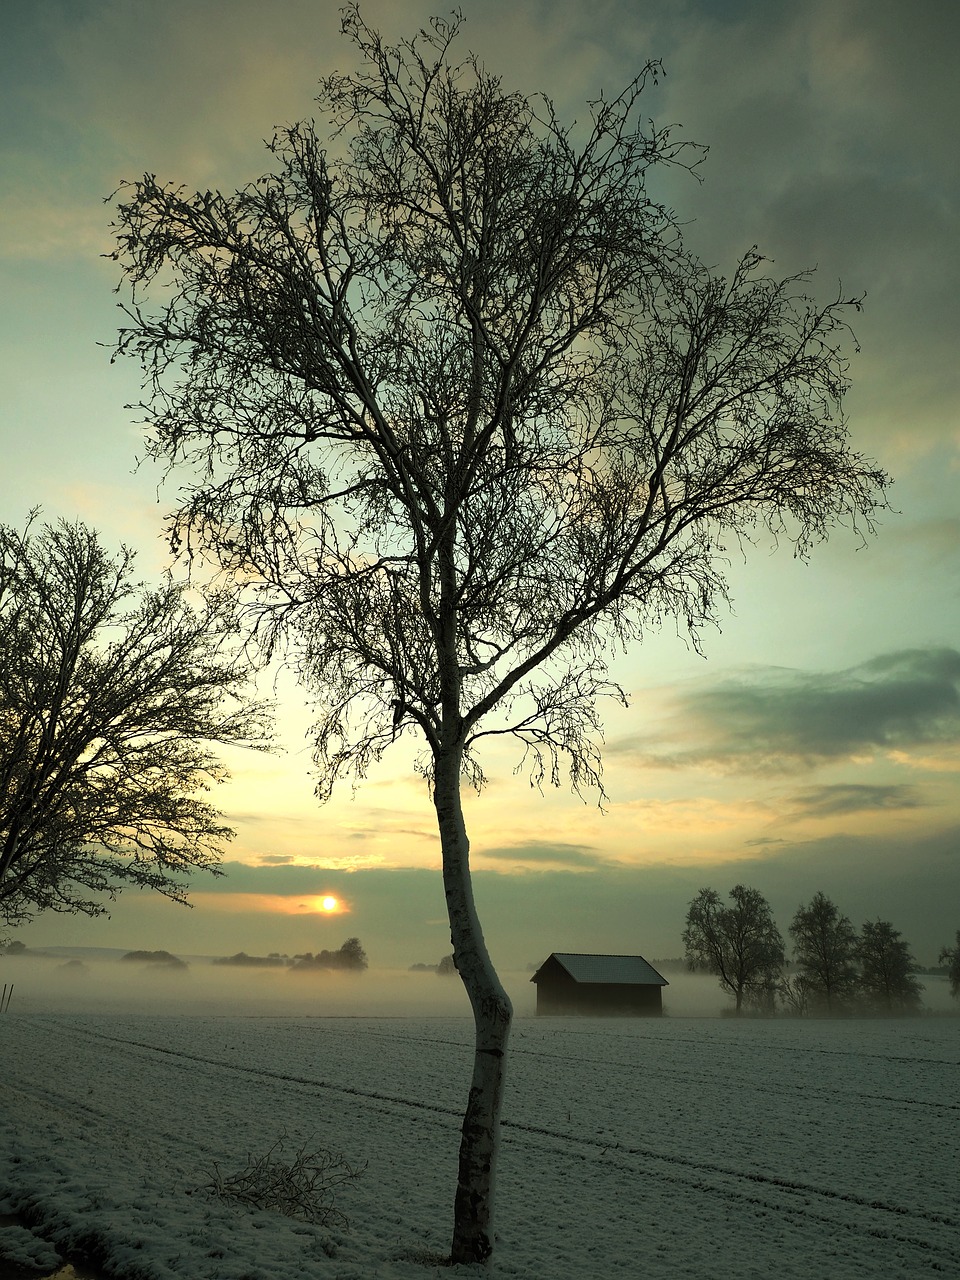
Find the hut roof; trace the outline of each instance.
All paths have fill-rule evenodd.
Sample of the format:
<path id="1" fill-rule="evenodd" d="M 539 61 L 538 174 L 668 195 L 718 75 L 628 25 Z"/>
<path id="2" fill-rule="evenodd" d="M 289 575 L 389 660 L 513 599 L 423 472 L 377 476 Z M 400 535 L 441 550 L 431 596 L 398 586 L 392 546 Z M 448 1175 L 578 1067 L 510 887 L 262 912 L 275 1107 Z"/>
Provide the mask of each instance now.
<path id="1" fill-rule="evenodd" d="M 655 985 L 668 985 L 668 981 L 661 975 L 641 956 L 555 953 L 548 958 L 557 961 L 575 982 L 596 984 Z M 536 981 L 545 966 L 541 966 L 531 980 Z"/>

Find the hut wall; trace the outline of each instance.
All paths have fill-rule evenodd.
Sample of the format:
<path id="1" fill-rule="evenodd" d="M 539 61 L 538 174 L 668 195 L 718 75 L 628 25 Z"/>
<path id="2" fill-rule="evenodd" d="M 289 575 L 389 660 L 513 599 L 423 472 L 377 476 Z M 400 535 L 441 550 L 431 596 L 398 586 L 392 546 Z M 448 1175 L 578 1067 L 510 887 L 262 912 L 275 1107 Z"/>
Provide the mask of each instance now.
<path id="1" fill-rule="evenodd" d="M 568 978 L 565 982 L 541 978 L 537 985 L 537 1011 L 538 1015 L 657 1016 L 662 1015 L 662 988 L 658 985 L 600 984 L 576 983 Z"/>

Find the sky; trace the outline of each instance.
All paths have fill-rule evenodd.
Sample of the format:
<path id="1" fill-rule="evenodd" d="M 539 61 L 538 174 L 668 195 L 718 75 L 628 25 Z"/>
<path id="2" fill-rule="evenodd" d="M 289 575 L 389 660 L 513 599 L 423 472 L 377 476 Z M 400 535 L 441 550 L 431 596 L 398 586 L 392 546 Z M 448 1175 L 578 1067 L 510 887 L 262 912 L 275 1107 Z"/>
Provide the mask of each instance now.
<path id="1" fill-rule="evenodd" d="M 678 174 L 665 187 L 692 247 L 721 273 L 756 243 L 778 277 L 814 267 L 813 295 L 865 294 L 847 408 L 853 444 L 894 476 L 890 510 L 866 544 L 840 529 L 805 562 L 761 542 L 729 566 L 733 608 L 699 654 L 670 626 L 613 663 L 631 705 L 605 710 L 605 812 L 562 791 L 530 789 L 507 751 L 486 758 L 489 788 L 466 802 L 479 909 L 495 962 L 512 970 L 539 963 L 553 950 L 679 956 L 686 905 L 700 888 L 750 884 L 766 895 L 784 934 L 796 908 L 822 890 L 857 924 L 888 918 L 929 965 L 960 926 L 960 414 L 958 198 L 955 128 L 960 109 L 960 14 L 952 0 L 794 0 L 648 0 L 464 0 L 464 41 L 511 89 L 549 94 L 564 119 L 583 118 L 585 101 L 622 88 L 648 58 L 661 58 L 667 72 L 646 113 L 710 148 L 698 181 Z M 140 575 L 154 581 L 169 563 L 161 527 L 176 490 L 139 457 L 138 378 L 132 362 L 111 365 L 109 349 L 119 321 L 110 227 L 112 191 L 147 172 L 194 189 L 234 189 L 269 167 L 263 144 L 275 125 L 310 116 L 319 76 L 353 66 L 335 3 L 318 0 L 162 0 L 7 0 L 0 86 L 0 520 L 22 526 L 29 508 L 95 525 L 107 545 L 136 547 Z M 432 808 L 403 741 L 353 794 L 348 786 L 322 807 L 312 795 L 308 709 L 291 676 L 279 682 L 280 755 L 228 754 L 233 778 L 215 797 L 237 832 L 221 877 L 197 879 L 191 910 L 129 890 L 106 919 L 41 916 L 17 935 L 29 945 L 119 946 L 214 954 L 316 951 L 356 934 L 380 967 L 437 961 L 449 951 Z M 434 2 L 376 0 L 361 10 L 391 40 L 409 33 L 440 7 Z M 317 908 L 323 894 L 339 899 L 334 913 Z"/>

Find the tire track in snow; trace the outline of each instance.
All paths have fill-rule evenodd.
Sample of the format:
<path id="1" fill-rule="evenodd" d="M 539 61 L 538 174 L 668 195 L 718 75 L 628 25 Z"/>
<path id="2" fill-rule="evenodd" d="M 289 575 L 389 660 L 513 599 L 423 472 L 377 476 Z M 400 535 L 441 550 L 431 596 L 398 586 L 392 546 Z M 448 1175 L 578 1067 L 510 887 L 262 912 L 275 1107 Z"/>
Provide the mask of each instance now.
<path id="1" fill-rule="evenodd" d="M 544 1061 L 569 1062 L 598 1069 L 616 1067 L 633 1072 L 637 1067 L 637 1059 L 588 1058 L 575 1054 L 523 1047 L 511 1042 L 510 1058 L 521 1056 Z M 757 1093 L 781 1096 L 786 1090 L 810 1101 L 820 1096 L 834 1101 L 838 1092 L 834 1086 L 818 1087 L 807 1082 L 789 1083 L 778 1077 L 775 1087 L 766 1082 L 746 1080 L 741 1074 L 739 1085 Z M 894 1104 L 906 1107 L 928 1108 L 933 1111 L 960 1112 L 960 1102 L 934 1101 L 882 1093 L 848 1090 L 850 1094 L 860 1100 L 886 1105 Z M 464 1047 L 463 1042 L 443 1038 L 414 1036 L 385 1032 L 370 1032 L 371 1037 L 408 1044 L 438 1045 L 460 1049 Z M 914 1064 L 920 1062 L 928 1065 L 953 1066 L 953 1062 L 948 1060 L 885 1055 L 862 1055 L 885 1061 L 893 1061 Z M 671 1078 L 710 1082 L 714 1076 L 671 1064 L 670 1069 Z M 630 1043 L 643 1043 L 653 1039 L 672 1045 L 680 1042 L 698 1045 L 702 1043 L 691 1037 L 646 1037 Z M 832 1053 L 836 1051 L 801 1048 L 802 1053 Z M 858 1056 L 837 1051 L 836 1056 L 854 1058 Z"/>
<path id="2" fill-rule="evenodd" d="M 790 1044 L 781 1042 L 777 1046 L 779 1051 L 785 1055 L 819 1055 L 870 1060 L 880 1062 L 900 1062 L 930 1066 L 943 1066 L 960 1067 L 960 1058 L 935 1058 L 919 1055 L 895 1054 L 865 1050 L 854 1052 L 817 1045 Z M 622 1037 L 634 1043 L 655 1041 L 670 1045 L 682 1043 L 693 1044 L 701 1047 L 708 1041 L 712 1048 L 736 1050 L 739 1046 L 738 1040 L 711 1036 L 698 1037 L 691 1035 L 662 1036 L 655 1033 L 647 1033 L 646 1028 L 642 1038 Z M 589 1031 L 572 1030 L 569 1034 L 593 1039 Z M 838 1025 L 845 1025 L 845 1020 L 840 1019 Z M 829 1020 L 824 1020 L 827 1025 L 835 1025 Z M 801 1025 L 806 1020 L 800 1019 Z M 568 1034 L 564 1027 L 564 1035 Z"/>
<path id="3" fill-rule="evenodd" d="M 943 1214 L 914 1209 L 876 1199 L 871 1200 L 851 1193 L 822 1188 L 795 1180 L 728 1167 L 714 1162 L 698 1160 L 675 1154 L 667 1154 L 647 1148 L 599 1139 L 561 1133 L 547 1128 L 514 1121 L 502 1121 L 502 1127 L 534 1134 L 577 1146 L 585 1146 L 600 1150 L 601 1157 L 611 1153 L 617 1156 L 627 1155 L 678 1166 L 700 1172 L 735 1178 L 756 1184 L 858 1206 L 862 1208 L 918 1219 L 960 1230 L 960 1220 Z"/>
<path id="4" fill-rule="evenodd" d="M 134 1139 L 139 1147 L 151 1146 L 175 1149 L 185 1157 L 203 1157 L 207 1155 L 205 1144 L 178 1129 L 165 1128 L 154 1119 L 148 1134 L 136 1125 L 133 1117 L 122 1116 L 113 1109 L 94 1104 L 85 1099 L 67 1096 L 23 1077 L 8 1077 L 0 1086 L 16 1100 L 17 1106 L 10 1111 L 15 1115 L 23 1115 L 26 1103 L 41 1108 L 40 1114 L 55 1111 L 70 1126 L 92 1132 L 99 1140 L 107 1130 L 119 1147 L 124 1148 Z"/>
<path id="5" fill-rule="evenodd" d="M 648 1148 L 572 1134 L 516 1120 L 503 1119 L 500 1128 L 510 1134 L 528 1134 L 581 1151 L 588 1149 L 598 1159 L 614 1152 L 617 1158 L 629 1156 L 701 1175 L 712 1175 L 783 1193 L 811 1197 L 823 1203 L 833 1203 L 953 1229 L 960 1229 L 960 1220 L 946 1215 L 822 1187 L 799 1181 L 726 1166 L 673 1153 L 668 1154 Z M 299 1085 L 451 1119 L 459 1124 L 463 1112 L 456 1108 L 286 1072 L 279 1072 L 126 1037 L 115 1036 L 85 1028 L 71 1027 L 72 1031 L 86 1037 L 253 1077 Z M 890 1238 L 928 1249 L 930 1243 L 897 1234 Z M 885 1229 L 876 1228 L 870 1234 L 889 1234 Z"/>
<path id="6" fill-rule="evenodd" d="M 703 1178 L 660 1168 L 654 1170 L 612 1159 L 603 1163 L 635 1178 L 654 1177 L 660 1182 L 672 1184 L 686 1190 L 692 1189 L 730 1202 L 740 1214 L 745 1205 L 789 1219 L 801 1227 L 812 1221 L 821 1224 L 833 1233 L 844 1231 L 857 1236 L 868 1235 L 874 1239 L 893 1242 L 923 1251 L 925 1264 L 932 1270 L 956 1277 L 960 1264 L 960 1240 L 956 1247 L 923 1237 L 905 1234 L 885 1225 L 882 1220 L 880 1226 L 860 1222 L 843 1215 L 817 1211 L 808 1201 L 799 1205 L 792 1200 L 801 1193 L 798 1187 L 787 1182 L 739 1172 L 726 1175 L 736 1184 L 729 1186 Z M 786 1193 L 786 1198 L 778 1198 L 774 1195 L 763 1196 L 743 1187 L 739 1182 L 745 1177 L 753 1181 L 773 1183 L 776 1189 Z M 874 1210 L 881 1206 L 837 1193 L 835 1198 L 846 1203 L 841 1207 Z M 673 1164 L 670 1157 L 658 1156 L 655 1160 Z M 894 1212 L 907 1215 L 909 1211 L 897 1208 Z M 805 1188 L 802 1193 L 806 1197 L 809 1190 Z M 820 1193 L 819 1189 L 813 1189 L 813 1194 Z M 832 1206 L 820 1205 L 821 1210 Z"/>

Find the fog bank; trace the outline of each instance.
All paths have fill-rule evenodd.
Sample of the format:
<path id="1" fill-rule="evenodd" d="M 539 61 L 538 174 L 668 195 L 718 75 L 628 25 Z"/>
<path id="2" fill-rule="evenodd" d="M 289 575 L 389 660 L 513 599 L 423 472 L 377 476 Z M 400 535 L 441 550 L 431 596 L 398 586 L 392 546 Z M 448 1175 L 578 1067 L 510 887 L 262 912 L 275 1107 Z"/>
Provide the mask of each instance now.
<path id="1" fill-rule="evenodd" d="M 468 999 L 458 976 L 440 976 L 431 970 L 369 969 L 360 973 L 325 968 L 300 972 L 284 966 L 264 967 L 216 964 L 210 956 L 185 956 L 186 967 L 178 968 L 122 960 L 122 952 L 67 950 L 0 955 L 0 988 L 14 986 L 9 1008 L 16 1013 L 141 1013 L 267 1017 L 388 1017 L 471 1016 Z M 714 977 L 670 970 L 662 996 L 667 1017 L 720 1017 L 733 1006 Z M 530 1017 L 536 1012 L 536 990 L 530 969 L 503 972 L 501 976 L 519 1018 Z M 921 975 L 924 1007 L 938 1013 L 959 1011 L 945 976 Z"/>

